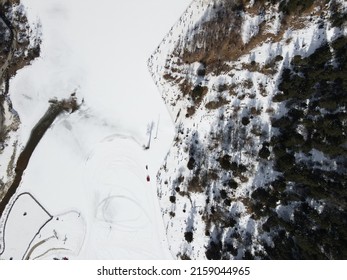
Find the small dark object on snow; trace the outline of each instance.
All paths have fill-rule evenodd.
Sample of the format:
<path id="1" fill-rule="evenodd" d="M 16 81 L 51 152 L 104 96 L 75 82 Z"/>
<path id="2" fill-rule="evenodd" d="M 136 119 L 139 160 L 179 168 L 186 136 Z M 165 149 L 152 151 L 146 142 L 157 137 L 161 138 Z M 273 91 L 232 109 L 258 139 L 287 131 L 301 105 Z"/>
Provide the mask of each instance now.
<path id="1" fill-rule="evenodd" d="M 147 182 L 150 182 L 150 176 L 148 174 L 146 178 Z"/>

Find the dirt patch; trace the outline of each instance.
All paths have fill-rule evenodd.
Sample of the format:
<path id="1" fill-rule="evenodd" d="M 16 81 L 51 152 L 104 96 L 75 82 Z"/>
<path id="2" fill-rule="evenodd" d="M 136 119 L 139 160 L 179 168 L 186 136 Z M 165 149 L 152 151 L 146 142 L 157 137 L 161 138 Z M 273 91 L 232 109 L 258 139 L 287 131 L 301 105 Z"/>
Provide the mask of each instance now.
<path id="1" fill-rule="evenodd" d="M 195 33 L 189 37 L 184 37 L 184 43 L 178 42 L 177 47 L 174 53 L 174 57 L 179 57 L 182 62 L 186 64 L 190 64 L 196 62 L 202 62 L 206 67 L 206 74 L 211 73 L 218 75 L 230 71 L 230 66 L 225 62 L 236 61 L 242 56 L 246 54 L 264 42 L 279 42 L 282 40 L 286 30 L 290 27 L 292 29 L 300 29 L 305 27 L 310 15 L 316 14 L 325 5 L 324 1 L 316 1 L 314 5 L 290 4 L 290 12 L 281 14 L 279 19 L 280 23 L 280 27 L 275 34 L 268 29 L 271 25 L 274 18 L 264 20 L 258 27 L 259 29 L 258 33 L 254 36 L 245 44 L 241 38 L 240 32 L 243 21 L 243 14 L 247 13 L 254 16 L 264 13 L 267 10 L 271 10 L 273 14 L 282 12 L 278 8 L 269 1 L 263 0 L 257 1 L 250 7 L 250 1 L 231 1 L 223 0 L 220 4 L 216 4 L 211 13 L 214 13 L 214 17 L 209 21 L 200 23 L 194 27 Z M 262 67 L 258 65 L 250 65 L 253 71 L 257 71 L 268 74 L 272 73 L 271 69 Z"/>
<path id="2" fill-rule="evenodd" d="M 211 101 L 205 104 L 205 107 L 210 110 L 214 110 L 219 108 L 229 103 L 230 102 L 222 97 L 219 97 L 217 101 Z"/>

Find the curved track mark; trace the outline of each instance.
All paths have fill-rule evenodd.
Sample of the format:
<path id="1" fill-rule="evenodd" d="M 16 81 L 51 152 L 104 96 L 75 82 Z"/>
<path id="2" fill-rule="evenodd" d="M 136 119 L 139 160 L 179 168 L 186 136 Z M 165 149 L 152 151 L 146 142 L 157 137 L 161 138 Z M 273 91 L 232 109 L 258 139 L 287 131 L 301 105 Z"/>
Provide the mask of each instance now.
<path id="1" fill-rule="evenodd" d="M 26 253 L 29 249 L 32 243 L 41 230 L 48 222 L 52 220 L 53 217 L 39 201 L 31 194 L 27 192 L 25 192 L 18 195 L 10 207 L 10 208 L 5 219 L 5 221 L 2 229 L 3 231 L 3 236 L 2 240 L 3 246 L 2 250 L 0 253 L 0 255 L 4 253 L 5 248 L 6 244 L 5 245 L 6 226 L 8 218 L 13 207 L 17 201 L 20 197 L 26 195 L 30 196 L 31 200 L 32 198 L 36 204 L 50 217 L 39 229 L 29 244 L 23 256 L 23 258 L 25 257 Z"/>

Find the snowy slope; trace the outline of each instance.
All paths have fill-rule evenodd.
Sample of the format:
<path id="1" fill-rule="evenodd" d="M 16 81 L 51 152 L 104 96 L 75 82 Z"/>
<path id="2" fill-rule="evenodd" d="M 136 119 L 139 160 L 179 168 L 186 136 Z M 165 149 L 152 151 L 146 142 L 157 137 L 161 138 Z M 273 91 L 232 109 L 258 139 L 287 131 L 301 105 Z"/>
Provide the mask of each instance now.
<path id="1" fill-rule="evenodd" d="M 176 137 L 158 177 L 160 187 L 158 192 L 171 251 L 178 258 L 184 259 L 257 258 L 267 258 L 264 246 L 273 247 L 271 234 L 267 234 L 262 227 L 268 217 L 258 218 L 255 213 L 252 194 L 256 189 L 273 189 L 272 183 L 281 174 L 274 169 L 274 157 L 268 147 L 270 141 L 278 132 L 271 124 L 274 117 L 279 118 L 289 111 L 282 104 L 273 101 L 274 96 L 278 94 L 283 68 L 290 68 L 293 57 L 308 57 L 324 44 L 346 35 L 346 24 L 336 28 L 329 20 L 335 10 L 331 3 L 316 2 L 313 7 L 305 8 L 300 15 L 290 15 L 285 18 L 278 4 L 273 5 L 265 1 L 211 1 L 195 0 L 189 7 L 179 21 L 171 30 L 151 57 L 148 63 L 154 79 L 169 109 L 176 126 Z M 278 199 L 276 211 L 281 215 L 289 215 L 295 209 L 290 206 L 282 206 Z M 338 1 L 340 11 L 345 13 L 345 1 Z M 315 202 L 317 207 L 311 206 L 319 212 L 321 202 Z M 264 160 L 258 155 L 265 153 Z"/>
<path id="2" fill-rule="evenodd" d="M 146 61 L 153 49 L 186 6 L 188 1 L 118 1 L 104 0 L 95 2 L 90 0 L 58 1 L 23 0 L 30 23 L 35 24 L 39 21 L 42 28 L 41 56 L 30 66 L 19 72 L 11 81 L 10 93 L 14 108 L 18 112 L 21 124 L 17 134 L 19 146 L 24 147 L 33 127 L 47 110 L 49 100 L 68 98 L 73 92 L 82 104 L 81 109 L 72 114 L 62 114 L 45 134 L 34 153 L 22 179 L 21 185 L 2 218 L 3 244 L 4 250 L 0 258 L 44 258 L 63 257 L 85 259 L 163 259 L 170 258 L 156 193 L 155 176 L 164 159 L 173 137 L 173 128 L 171 119 L 148 72 Z M 30 217 L 34 202 L 16 199 L 21 193 L 30 193 L 51 216 L 51 220 L 38 226 L 40 218 L 36 218 L 37 223 L 27 222 L 28 232 L 39 232 L 27 242 L 28 236 L 22 236 L 14 217 Z M 149 136 L 148 127 L 153 123 L 151 145 L 146 151 L 142 148 L 148 144 Z M 146 179 L 147 175 L 152 179 L 149 183 Z"/>

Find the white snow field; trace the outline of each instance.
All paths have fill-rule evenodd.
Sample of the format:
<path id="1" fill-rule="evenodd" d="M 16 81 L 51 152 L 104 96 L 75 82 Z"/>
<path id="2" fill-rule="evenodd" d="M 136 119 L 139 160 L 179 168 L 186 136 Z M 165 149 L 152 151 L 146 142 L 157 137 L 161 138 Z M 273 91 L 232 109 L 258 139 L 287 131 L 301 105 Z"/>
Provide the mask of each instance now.
<path id="1" fill-rule="evenodd" d="M 9 214 L 5 223 L 4 242 L 5 244 L 3 257 L 7 259 L 21 259 L 25 254 L 27 249 L 38 230 L 52 218 L 29 194 L 23 193 L 17 197 L 15 202 L 10 210 Z M 21 234 L 21 238 L 15 239 L 12 237 L 18 235 L 19 232 Z"/>
<path id="2" fill-rule="evenodd" d="M 22 70 L 11 80 L 10 91 L 14 109 L 18 112 L 21 122 L 19 141 L 23 147 L 29 138 L 31 130 L 48 108 L 50 99 L 68 98 L 74 91 L 83 104 L 78 112 L 60 115 L 43 137 L 31 158 L 19 188 L 7 208 L 0 224 L 0 230 L 6 238 L 1 241 L 3 250 L 0 259 L 49 259 L 56 258 L 83 259 L 168 259 L 172 258 L 168 248 L 156 191 L 156 174 L 164 160 L 174 135 L 173 123 L 147 68 L 146 62 L 163 37 L 189 4 L 189 0 L 131 0 L 127 1 L 109 0 L 21 0 L 27 10 L 29 20 L 33 23 L 40 21 L 42 28 L 41 57 Z M 16 200 L 19 195 L 27 192 L 38 201 L 47 212 L 27 196 Z M 154 123 L 150 148 L 145 150 L 149 139 L 148 126 Z M 32 216 L 36 217 L 29 223 L 20 222 Z M 149 174 L 150 182 L 146 181 Z"/>

